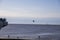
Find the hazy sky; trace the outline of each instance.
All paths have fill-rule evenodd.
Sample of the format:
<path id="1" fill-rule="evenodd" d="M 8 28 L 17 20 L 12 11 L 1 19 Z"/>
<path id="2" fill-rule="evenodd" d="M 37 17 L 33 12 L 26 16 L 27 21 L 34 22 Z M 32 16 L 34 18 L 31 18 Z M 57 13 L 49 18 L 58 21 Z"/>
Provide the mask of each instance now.
<path id="1" fill-rule="evenodd" d="M 57 0 L 1 0 L 0 7 L 0 16 L 14 17 L 60 17 L 60 8 L 59 1 Z"/>
<path id="2" fill-rule="evenodd" d="M 60 0 L 0 0 L 0 17 L 19 17 L 17 18 L 21 17 L 26 18 L 24 17 L 31 18 L 60 18 Z"/>

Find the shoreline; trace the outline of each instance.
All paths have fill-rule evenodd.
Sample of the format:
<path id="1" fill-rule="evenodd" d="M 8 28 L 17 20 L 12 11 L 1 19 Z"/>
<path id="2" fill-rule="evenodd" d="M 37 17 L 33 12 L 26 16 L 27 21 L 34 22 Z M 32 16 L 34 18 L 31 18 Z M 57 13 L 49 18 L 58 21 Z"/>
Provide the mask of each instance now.
<path id="1" fill-rule="evenodd" d="M 7 24 L 10 25 L 42 25 L 40 26 L 44 25 L 42 26 L 48 26 L 46 25 L 51 26 L 60 26 L 60 24 Z"/>

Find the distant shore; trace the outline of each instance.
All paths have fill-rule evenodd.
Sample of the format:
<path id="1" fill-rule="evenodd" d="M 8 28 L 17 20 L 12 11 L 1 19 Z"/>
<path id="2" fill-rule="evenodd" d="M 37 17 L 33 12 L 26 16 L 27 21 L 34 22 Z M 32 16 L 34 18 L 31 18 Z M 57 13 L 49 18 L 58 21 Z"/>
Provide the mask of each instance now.
<path id="1" fill-rule="evenodd" d="M 56 26 L 60 26 L 60 24 L 8 24 L 11 25 L 40 25 L 47 26 L 45 25 L 52 26 L 50 25 Z"/>

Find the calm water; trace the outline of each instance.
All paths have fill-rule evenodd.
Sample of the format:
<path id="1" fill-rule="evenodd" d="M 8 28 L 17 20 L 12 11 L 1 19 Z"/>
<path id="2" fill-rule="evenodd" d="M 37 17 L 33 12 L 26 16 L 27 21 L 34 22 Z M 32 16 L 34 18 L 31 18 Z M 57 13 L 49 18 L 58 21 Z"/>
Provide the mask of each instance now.
<path id="1" fill-rule="evenodd" d="M 60 25 L 39 25 L 29 24 L 31 25 L 27 24 L 23 25 L 25 24 L 9 24 L 9 25 L 1 29 L 3 30 L 0 30 L 0 34 L 34 34 L 47 33 L 60 33 Z"/>
<path id="2" fill-rule="evenodd" d="M 35 24 L 37 25 L 31 24 L 9 24 L 9 25 L 1 29 L 3 30 L 0 30 L 0 36 L 3 35 L 31 35 L 29 36 L 34 35 L 51 35 L 49 34 L 53 35 L 56 34 L 54 35 L 59 36 L 60 34 L 60 25 L 39 25 Z M 59 35 L 56 35 L 57 34 Z"/>

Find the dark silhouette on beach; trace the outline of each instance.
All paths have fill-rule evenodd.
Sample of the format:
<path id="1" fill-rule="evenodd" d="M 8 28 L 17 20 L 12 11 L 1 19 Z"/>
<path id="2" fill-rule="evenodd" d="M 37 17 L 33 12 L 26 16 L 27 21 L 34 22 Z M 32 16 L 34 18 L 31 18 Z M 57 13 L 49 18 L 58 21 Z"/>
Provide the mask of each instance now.
<path id="1" fill-rule="evenodd" d="M 6 18 L 0 18 L 0 29 L 1 29 L 6 26 L 8 25 L 8 21 L 7 23 Z"/>

